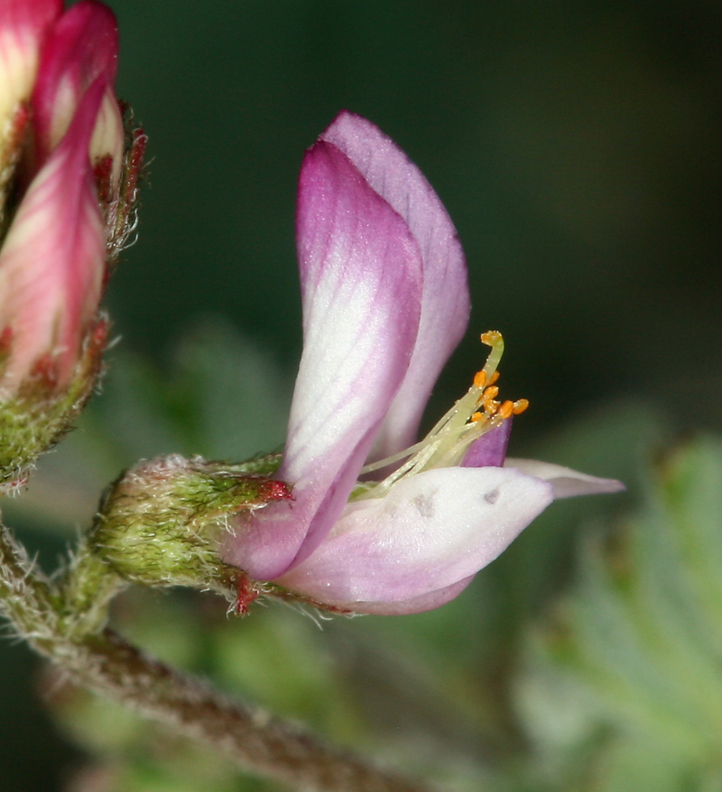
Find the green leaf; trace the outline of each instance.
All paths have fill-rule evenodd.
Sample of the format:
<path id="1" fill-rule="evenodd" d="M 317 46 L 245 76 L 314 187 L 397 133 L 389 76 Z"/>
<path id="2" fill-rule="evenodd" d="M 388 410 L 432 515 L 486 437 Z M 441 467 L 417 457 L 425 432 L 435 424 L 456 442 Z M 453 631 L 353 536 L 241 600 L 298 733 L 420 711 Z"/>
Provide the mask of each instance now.
<path id="1" fill-rule="evenodd" d="M 559 603 L 553 619 L 535 631 L 528 643 L 526 670 L 517 687 L 517 703 L 539 755 L 571 789 L 587 789 L 570 781 L 574 758 L 587 750 L 586 770 L 594 776 L 594 789 L 609 792 L 718 789 L 722 775 L 722 444 L 714 438 L 702 438 L 667 455 L 654 471 L 643 509 L 632 519 L 622 524 L 611 538 L 596 535 L 583 547 L 580 575 L 572 593 Z"/>

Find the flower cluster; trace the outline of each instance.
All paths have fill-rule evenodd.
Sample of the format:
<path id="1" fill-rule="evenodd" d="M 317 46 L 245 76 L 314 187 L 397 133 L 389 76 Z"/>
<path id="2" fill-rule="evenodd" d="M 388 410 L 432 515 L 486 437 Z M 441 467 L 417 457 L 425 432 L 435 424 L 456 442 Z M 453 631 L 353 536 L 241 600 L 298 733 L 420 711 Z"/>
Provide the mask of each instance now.
<path id="1" fill-rule="evenodd" d="M 0 481 L 12 481 L 64 432 L 91 392 L 99 367 L 107 327 L 98 309 L 108 270 L 132 227 L 137 186 L 145 138 L 139 130 L 126 139 L 122 111 L 114 92 L 118 47 L 116 21 L 109 9 L 94 0 L 83 0 L 65 12 L 61 0 L 0 0 L 0 449 Z"/>
<path id="2" fill-rule="evenodd" d="M 414 442 L 424 407 L 440 370 L 467 328 L 469 305 L 466 264 L 453 224 L 427 180 L 389 138 L 365 119 L 343 111 L 306 155 L 301 172 L 298 201 L 297 234 L 303 306 L 304 347 L 293 399 L 286 446 L 278 478 L 293 485 L 293 499 L 238 516 L 222 550 L 223 558 L 258 580 L 271 581 L 317 604 L 343 611 L 391 614 L 418 612 L 439 606 L 462 592 L 477 571 L 494 559 L 555 497 L 620 490 L 620 482 L 587 476 L 559 466 L 504 458 L 513 415 L 524 410 L 526 401 L 498 402 L 497 368 L 504 345 L 499 333 L 481 336 L 492 352 L 470 389 L 419 444 Z"/>

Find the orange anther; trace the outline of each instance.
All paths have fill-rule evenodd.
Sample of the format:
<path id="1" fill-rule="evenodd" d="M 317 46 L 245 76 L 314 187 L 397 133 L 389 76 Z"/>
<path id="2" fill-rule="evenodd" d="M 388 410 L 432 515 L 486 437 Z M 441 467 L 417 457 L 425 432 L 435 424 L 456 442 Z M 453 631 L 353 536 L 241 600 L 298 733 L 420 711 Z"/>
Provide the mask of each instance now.
<path id="1" fill-rule="evenodd" d="M 491 377 L 488 384 L 491 386 L 492 385 L 499 379 L 500 375 L 499 370 L 495 371 L 494 372 Z"/>
<path id="2" fill-rule="evenodd" d="M 496 386 L 490 386 L 485 389 L 483 393 L 484 400 L 493 399 L 497 396 L 499 392 L 499 388 Z"/>
<path id="3" fill-rule="evenodd" d="M 499 408 L 500 404 L 499 402 L 492 399 L 486 399 L 483 404 L 485 412 L 489 415 L 493 416 Z"/>
<path id="4" fill-rule="evenodd" d="M 476 411 L 478 412 L 473 413 L 470 419 L 470 421 L 474 423 L 478 422 L 484 418 L 484 415 L 480 412 Z"/>
<path id="5" fill-rule="evenodd" d="M 518 415 L 524 412 L 529 406 L 529 401 L 526 399 L 519 399 L 513 403 L 513 414 Z"/>
<path id="6" fill-rule="evenodd" d="M 505 420 L 511 417 L 513 413 L 514 403 L 508 400 L 501 405 L 498 411 L 497 416 L 504 420 Z"/>
<path id="7" fill-rule="evenodd" d="M 487 378 L 486 371 L 482 369 L 475 374 L 473 382 L 474 386 L 478 388 L 483 390 L 486 384 Z"/>

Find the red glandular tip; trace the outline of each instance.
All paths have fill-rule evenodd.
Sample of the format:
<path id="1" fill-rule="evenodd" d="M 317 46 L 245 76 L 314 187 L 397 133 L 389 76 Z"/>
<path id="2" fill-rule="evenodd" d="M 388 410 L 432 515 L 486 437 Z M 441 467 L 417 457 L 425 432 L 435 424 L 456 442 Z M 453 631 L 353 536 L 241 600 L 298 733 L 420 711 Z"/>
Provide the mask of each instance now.
<path id="1" fill-rule="evenodd" d="M 94 351 L 102 351 L 105 347 L 107 339 L 109 326 L 107 320 L 103 318 L 99 318 L 93 328 L 90 335 L 89 342 L 90 348 Z"/>
<path id="2" fill-rule="evenodd" d="M 293 498 L 291 486 L 284 482 L 272 480 L 263 483 L 260 494 L 265 501 L 284 500 L 289 500 Z"/>
<path id="3" fill-rule="evenodd" d="M 58 383 L 59 377 L 58 365 L 57 360 L 49 353 L 45 353 L 37 359 L 32 367 L 30 374 L 32 379 L 37 382 L 45 389 L 51 391 L 55 389 Z"/>
<path id="4" fill-rule="evenodd" d="M 232 607 L 232 611 L 239 616 L 245 616 L 249 611 L 250 605 L 259 597 L 260 592 L 247 575 L 241 574 L 237 581 L 237 596 L 236 601 Z"/>

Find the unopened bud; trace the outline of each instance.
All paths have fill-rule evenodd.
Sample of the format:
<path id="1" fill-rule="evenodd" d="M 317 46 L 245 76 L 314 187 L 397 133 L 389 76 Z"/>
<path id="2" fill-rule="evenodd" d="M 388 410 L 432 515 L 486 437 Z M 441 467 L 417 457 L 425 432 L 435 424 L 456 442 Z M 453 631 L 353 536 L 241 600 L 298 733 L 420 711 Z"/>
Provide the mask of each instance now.
<path id="1" fill-rule="evenodd" d="M 110 10 L 94 0 L 82 0 L 63 13 L 61 2 L 0 2 L 0 492 L 15 488 L 40 453 L 50 448 L 68 428 L 93 390 L 99 369 L 108 324 L 98 311 L 109 269 L 133 228 L 137 186 L 145 140 L 141 132 L 124 134 L 122 111 L 114 92 L 118 45 L 115 18 Z"/>

